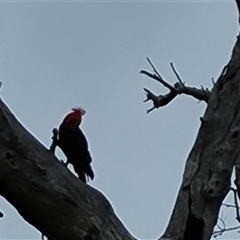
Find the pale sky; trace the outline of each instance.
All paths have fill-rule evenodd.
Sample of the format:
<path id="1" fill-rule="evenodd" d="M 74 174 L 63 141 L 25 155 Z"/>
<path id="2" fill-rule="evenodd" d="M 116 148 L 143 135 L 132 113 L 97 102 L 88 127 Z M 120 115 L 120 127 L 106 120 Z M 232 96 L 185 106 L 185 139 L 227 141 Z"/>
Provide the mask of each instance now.
<path id="1" fill-rule="evenodd" d="M 206 105 L 186 96 L 179 96 L 167 106 L 147 115 L 145 110 L 151 107 L 151 103 L 143 104 L 144 97 L 143 86 L 158 94 L 165 94 L 168 90 L 145 76 L 138 74 L 141 69 L 152 71 L 146 61 L 146 57 L 150 58 L 166 80 L 173 84 L 176 80 L 168 64 L 173 61 L 183 80 L 190 86 L 203 86 L 212 87 L 211 78 L 217 78 L 223 67 L 229 60 L 239 30 L 237 8 L 234 1 L 158 1 L 154 2 L 124 1 L 78 1 L 70 2 L 0 1 L 0 79 L 3 83 L 1 97 L 28 130 L 47 147 L 51 144 L 51 129 L 59 125 L 63 117 L 71 107 L 79 105 L 84 107 L 88 113 L 84 116 L 82 128 L 88 139 L 96 177 L 90 184 L 105 194 L 112 204 L 117 214 L 134 237 L 141 239 L 156 239 L 163 233 L 168 223 L 182 179 L 186 159 L 195 140 L 200 124 L 199 118 L 203 115 Z M 0 239 L 40 239 L 40 232 L 24 221 L 13 207 L 1 197 L 0 209 L 6 216 L 0 220 Z M 229 227 L 237 225 L 234 211 L 223 209 Z M 220 239 L 239 239 L 240 235 L 236 231 L 224 234 Z M 56 151 L 59 157 L 64 158 L 60 151 Z M 231 203 L 233 198 L 229 197 L 226 202 Z"/>

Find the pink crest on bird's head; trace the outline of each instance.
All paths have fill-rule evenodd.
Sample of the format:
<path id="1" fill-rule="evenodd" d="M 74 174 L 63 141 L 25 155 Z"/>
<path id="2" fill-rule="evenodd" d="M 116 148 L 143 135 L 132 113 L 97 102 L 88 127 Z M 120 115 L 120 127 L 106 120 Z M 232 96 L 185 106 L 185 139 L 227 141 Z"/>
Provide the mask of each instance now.
<path id="1" fill-rule="evenodd" d="M 86 112 L 83 108 L 79 107 L 75 107 L 71 109 L 73 112 L 79 112 L 82 116 L 86 114 Z"/>
<path id="2" fill-rule="evenodd" d="M 75 107 L 71 109 L 73 111 L 71 112 L 64 118 L 63 123 L 68 126 L 73 126 L 77 125 L 77 126 L 81 123 L 82 117 L 86 112 L 83 108 L 79 107 Z"/>

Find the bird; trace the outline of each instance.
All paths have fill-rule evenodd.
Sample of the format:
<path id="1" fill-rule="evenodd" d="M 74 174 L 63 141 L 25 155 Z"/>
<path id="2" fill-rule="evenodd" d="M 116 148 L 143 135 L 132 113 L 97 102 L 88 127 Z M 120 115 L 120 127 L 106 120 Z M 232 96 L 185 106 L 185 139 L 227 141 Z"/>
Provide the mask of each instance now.
<path id="1" fill-rule="evenodd" d="M 66 167 L 69 163 L 73 165 L 74 170 L 77 174 L 80 180 L 81 180 L 85 183 L 87 182 L 87 178 L 93 180 L 95 175 L 93 170 L 91 166 L 92 158 L 88 146 L 88 142 L 86 137 L 80 127 L 82 121 L 82 117 L 85 115 L 86 111 L 79 107 L 77 108 L 71 108 L 72 111 L 65 116 L 59 128 L 57 137 L 53 135 L 53 140 L 58 147 L 62 150 L 67 159 L 65 165 Z"/>

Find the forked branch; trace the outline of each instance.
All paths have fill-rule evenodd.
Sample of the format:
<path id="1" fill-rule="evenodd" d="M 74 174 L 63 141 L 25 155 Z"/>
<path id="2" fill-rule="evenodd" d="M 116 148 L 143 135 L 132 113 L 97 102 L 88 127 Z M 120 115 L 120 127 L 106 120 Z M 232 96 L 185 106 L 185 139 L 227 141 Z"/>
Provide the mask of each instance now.
<path id="1" fill-rule="evenodd" d="M 147 58 L 147 60 L 149 64 L 152 68 L 154 73 L 149 73 L 149 72 L 145 70 L 141 70 L 139 73 L 144 74 L 153 79 L 157 81 L 170 90 L 170 92 L 164 95 L 160 95 L 158 96 L 151 92 L 149 89 L 145 88 L 144 89 L 146 93 L 146 97 L 148 97 L 143 101 L 146 102 L 150 100 L 153 102 L 153 107 L 147 110 L 147 114 L 148 113 L 155 109 L 166 105 L 172 101 L 177 95 L 184 94 L 189 95 L 199 100 L 200 101 L 205 101 L 207 104 L 211 91 L 202 87 L 199 89 L 193 87 L 189 87 L 185 85 L 185 82 L 183 82 L 171 61 L 170 65 L 178 81 L 173 85 L 170 84 L 166 81 L 163 78 L 157 70 L 149 58 Z"/>

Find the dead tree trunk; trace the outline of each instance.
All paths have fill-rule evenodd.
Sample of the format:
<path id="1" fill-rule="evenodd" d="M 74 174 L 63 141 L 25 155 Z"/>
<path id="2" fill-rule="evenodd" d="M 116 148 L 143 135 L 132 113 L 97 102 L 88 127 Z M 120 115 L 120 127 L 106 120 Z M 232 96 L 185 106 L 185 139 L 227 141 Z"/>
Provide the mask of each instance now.
<path id="1" fill-rule="evenodd" d="M 222 73 L 214 87 L 210 95 L 207 108 L 205 113 L 201 120 L 201 126 L 195 143 L 188 157 L 182 183 L 172 215 L 168 226 L 162 238 L 178 239 L 189 240 L 193 239 L 198 240 L 209 240 L 212 234 L 213 229 L 217 221 L 219 211 L 223 200 L 230 189 L 231 181 L 231 177 L 234 165 L 240 153 L 240 52 L 240 39 L 239 36 L 234 48 L 231 60 Z"/>

